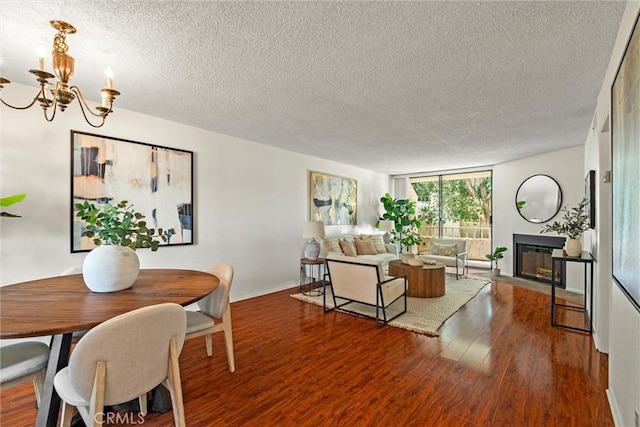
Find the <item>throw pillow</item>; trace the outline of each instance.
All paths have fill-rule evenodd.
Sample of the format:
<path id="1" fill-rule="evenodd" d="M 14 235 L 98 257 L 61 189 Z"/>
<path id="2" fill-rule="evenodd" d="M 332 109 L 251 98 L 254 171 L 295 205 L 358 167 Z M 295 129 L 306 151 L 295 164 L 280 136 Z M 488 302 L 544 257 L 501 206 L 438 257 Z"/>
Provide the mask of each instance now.
<path id="1" fill-rule="evenodd" d="M 454 257 L 458 254 L 457 248 L 457 244 L 441 244 L 430 242 L 429 254 L 434 255 Z"/>
<path id="2" fill-rule="evenodd" d="M 349 242 L 343 239 L 339 240 L 339 245 L 342 251 L 345 256 L 353 256 L 353 257 L 357 256 L 357 252 L 355 246 L 353 242 Z"/>
<path id="3" fill-rule="evenodd" d="M 377 253 L 388 253 L 387 249 L 384 243 L 383 236 L 384 235 L 378 234 L 374 235 L 360 235 L 361 239 L 364 240 L 370 240 L 372 241 Z"/>
<path id="4" fill-rule="evenodd" d="M 335 237 L 322 237 L 321 240 L 321 250 L 324 252 L 338 252 L 338 253 L 342 252 L 342 251 L 339 244 L 339 238 Z"/>
<path id="5" fill-rule="evenodd" d="M 370 240 L 364 240 L 360 238 L 355 238 L 354 240 L 356 251 L 358 255 L 377 255 L 378 253 L 375 248 L 373 242 Z"/>

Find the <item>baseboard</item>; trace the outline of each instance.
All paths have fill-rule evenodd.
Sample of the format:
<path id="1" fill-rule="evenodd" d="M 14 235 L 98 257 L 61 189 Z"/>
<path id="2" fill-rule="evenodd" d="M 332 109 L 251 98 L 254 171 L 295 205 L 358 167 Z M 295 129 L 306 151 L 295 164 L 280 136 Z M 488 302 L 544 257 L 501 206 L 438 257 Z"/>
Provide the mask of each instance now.
<path id="1" fill-rule="evenodd" d="M 607 388 L 606 393 L 608 400 L 614 423 L 615 426 L 623 426 L 619 410 L 615 396 L 615 393 L 609 388 Z"/>
<path id="2" fill-rule="evenodd" d="M 297 281 L 285 283 L 272 288 L 267 289 L 263 291 L 252 294 L 241 296 L 243 297 L 233 299 L 229 302 L 235 302 L 253 298 L 266 295 L 285 290 L 295 288 L 297 293 L 297 291 L 299 284 Z"/>
<path id="3" fill-rule="evenodd" d="M 608 354 L 608 348 L 604 348 L 604 347 L 600 345 L 598 338 L 599 334 L 594 330 L 592 334 L 592 338 L 594 342 L 594 344 L 597 350 L 601 353 Z"/>

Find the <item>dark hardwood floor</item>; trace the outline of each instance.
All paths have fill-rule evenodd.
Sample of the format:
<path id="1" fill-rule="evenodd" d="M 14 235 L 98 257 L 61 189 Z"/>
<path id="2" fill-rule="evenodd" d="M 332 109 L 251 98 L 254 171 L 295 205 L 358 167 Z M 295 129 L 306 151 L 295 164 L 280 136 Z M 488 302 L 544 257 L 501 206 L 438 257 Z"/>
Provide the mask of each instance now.
<path id="1" fill-rule="evenodd" d="M 180 358 L 187 425 L 193 426 L 598 426 L 614 426 L 605 392 L 607 385 L 607 356 L 596 351 L 590 336 L 550 326 L 550 302 L 549 295 L 495 281 L 444 323 L 440 338 L 431 338 L 388 326 L 377 330 L 372 321 L 337 312 L 323 313 L 322 308 L 289 297 L 297 288 L 232 304 L 237 372 L 229 374 L 221 334 L 214 335 L 214 357 L 207 357 L 203 338 L 187 341 Z M 26 385 L 1 392 L 0 424 L 16 427 L 33 425 L 35 418 L 33 387 Z M 172 413 L 163 414 L 151 413 L 146 417 L 145 426 L 172 426 Z M 580 315 L 567 311 L 565 320 L 580 323 Z"/>

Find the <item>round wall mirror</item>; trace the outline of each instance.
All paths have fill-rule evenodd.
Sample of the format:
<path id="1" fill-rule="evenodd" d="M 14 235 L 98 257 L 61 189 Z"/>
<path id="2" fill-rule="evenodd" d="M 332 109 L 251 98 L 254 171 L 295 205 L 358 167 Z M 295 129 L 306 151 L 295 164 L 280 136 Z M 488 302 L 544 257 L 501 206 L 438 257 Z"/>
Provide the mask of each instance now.
<path id="1" fill-rule="evenodd" d="M 548 221 L 554 217 L 561 208 L 562 198 L 562 192 L 560 186 L 554 179 L 549 176 L 539 174 L 527 178 L 519 187 L 516 194 L 516 207 L 520 215 L 526 220 L 533 223 L 543 223 Z"/>

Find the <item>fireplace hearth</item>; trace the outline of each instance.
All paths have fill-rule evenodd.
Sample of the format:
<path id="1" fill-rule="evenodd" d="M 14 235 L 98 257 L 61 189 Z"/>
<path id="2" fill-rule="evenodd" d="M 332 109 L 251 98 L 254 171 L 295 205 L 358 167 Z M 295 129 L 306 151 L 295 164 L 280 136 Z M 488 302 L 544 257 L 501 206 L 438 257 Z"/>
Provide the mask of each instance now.
<path id="1" fill-rule="evenodd" d="M 513 267 L 514 277 L 518 277 L 546 284 L 551 284 L 552 259 L 551 256 L 553 249 L 560 249 L 564 246 L 565 238 L 561 237 L 513 234 L 513 246 L 515 250 L 515 255 L 513 259 L 514 266 Z M 557 269 L 555 281 L 557 286 L 565 288 L 565 284 L 564 269 Z"/>

